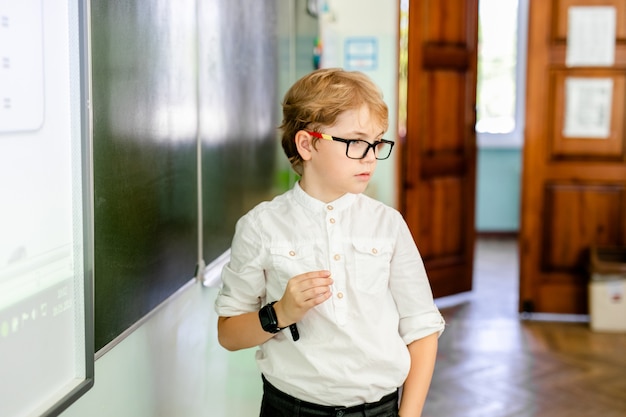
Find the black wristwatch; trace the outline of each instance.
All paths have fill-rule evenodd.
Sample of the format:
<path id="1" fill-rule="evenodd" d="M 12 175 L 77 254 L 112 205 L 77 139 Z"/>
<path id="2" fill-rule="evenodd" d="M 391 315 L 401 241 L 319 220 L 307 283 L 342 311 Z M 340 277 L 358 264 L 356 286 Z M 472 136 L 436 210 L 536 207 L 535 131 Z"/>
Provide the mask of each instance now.
<path id="1" fill-rule="evenodd" d="M 274 334 L 284 329 L 279 327 L 275 310 L 273 306 L 276 302 L 275 301 L 266 305 L 260 309 L 258 313 L 262 328 L 267 332 Z"/>
<path id="2" fill-rule="evenodd" d="M 275 301 L 266 305 L 260 309 L 258 314 L 262 328 L 267 332 L 274 334 L 277 333 L 286 328 L 286 327 L 278 328 L 278 323 L 276 313 L 273 304 L 277 303 Z M 295 322 L 287 327 L 289 327 L 294 342 L 300 339 L 298 328 Z"/>

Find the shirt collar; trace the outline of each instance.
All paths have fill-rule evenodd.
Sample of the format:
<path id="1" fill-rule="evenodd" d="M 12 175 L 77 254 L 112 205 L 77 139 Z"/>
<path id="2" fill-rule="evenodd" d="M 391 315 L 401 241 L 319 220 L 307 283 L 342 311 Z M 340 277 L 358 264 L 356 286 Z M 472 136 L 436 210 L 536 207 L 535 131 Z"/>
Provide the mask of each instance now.
<path id="1" fill-rule="evenodd" d="M 299 182 L 296 182 L 293 188 L 295 201 L 312 211 L 317 212 L 326 211 L 329 205 L 330 206 L 337 210 L 342 210 L 349 207 L 356 199 L 357 195 L 355 194 L 347 193 L 332 202 L 326 203 L 311 196 L 304 191 L 300 186 Z"/>

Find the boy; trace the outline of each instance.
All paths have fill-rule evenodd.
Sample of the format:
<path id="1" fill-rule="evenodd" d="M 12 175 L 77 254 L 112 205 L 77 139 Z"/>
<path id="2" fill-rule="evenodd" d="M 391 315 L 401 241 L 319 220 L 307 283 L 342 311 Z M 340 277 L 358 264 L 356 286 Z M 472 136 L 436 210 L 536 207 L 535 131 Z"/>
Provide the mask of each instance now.
<path id="1" fill-rule="evenodd" d="M 443 331 L 444 321 L 433 301 L 431 289 L 420 256 L 406 224 L 399 212 L 362 194 L 379 160 L 389 156 L 394 143 L 381 138 L 388 126 L 388 109 L 378 88 L 365 74 L 337 69 L 321 69 L 313 72 L 296 82 L 287 93 L 283 103 L 282 146 L 294 169 L 301 177 L 292 189 L 268 202 L 262 202 L 239 220 L 231 249 L 231 259 L 222 272 L 223 286 L 216 300 L 219 343 L 230 351 L 259 346 L 256 356 L 264 386 L 260 417 L 358 416 L 420 417 L 433 372 L 439 334 Z M 398 411 L 398 388 L 402 386 L 402 396 Z"/>

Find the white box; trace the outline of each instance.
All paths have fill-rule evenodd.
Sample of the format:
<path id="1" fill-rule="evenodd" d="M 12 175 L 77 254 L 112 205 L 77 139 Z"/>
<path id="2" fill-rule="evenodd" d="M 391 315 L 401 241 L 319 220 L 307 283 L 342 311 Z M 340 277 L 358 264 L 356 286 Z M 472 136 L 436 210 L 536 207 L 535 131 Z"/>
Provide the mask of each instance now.
<path id="1" fill-rule="evenodd" d="M 596 331 L 619 332 L 626 332 L 626 276 L 618 275 L 601 275 L 593 274 L 592 279 L 589 284 L 589 295 L 590 325 L 592 330 Z"/>

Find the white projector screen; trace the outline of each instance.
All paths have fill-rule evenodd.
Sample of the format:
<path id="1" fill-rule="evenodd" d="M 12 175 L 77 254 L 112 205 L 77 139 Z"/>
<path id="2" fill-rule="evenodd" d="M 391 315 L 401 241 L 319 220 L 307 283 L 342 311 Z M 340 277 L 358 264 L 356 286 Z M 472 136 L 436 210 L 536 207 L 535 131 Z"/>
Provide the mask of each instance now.
<path id="1" fill-rule="evenodd" d="M 87 102 L 86 40 L 84 4 L 79 0 L 0 0 L 0 416 L 50 416 L 58 414 L 93 385 L 92 242 L 90 155 Z"/>

